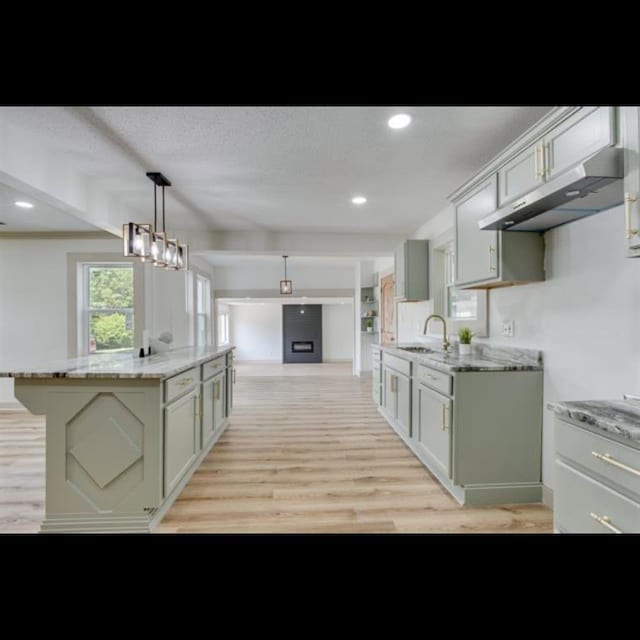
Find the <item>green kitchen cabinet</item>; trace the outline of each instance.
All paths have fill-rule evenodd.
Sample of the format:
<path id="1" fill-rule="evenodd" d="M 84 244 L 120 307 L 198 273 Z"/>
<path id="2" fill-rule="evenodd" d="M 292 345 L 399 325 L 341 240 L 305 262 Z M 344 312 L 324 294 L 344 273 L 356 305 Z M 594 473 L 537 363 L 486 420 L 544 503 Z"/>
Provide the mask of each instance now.
<path id="1" fill-rule="evenodd" d="M 414 388 L 413 399 L 413 433 L 416 447 L 432 458 L 433 462 L 447 478 L 451 478 L 451 429 L 452 403 L 451 399 L 433 390 L 421 383 L 417 383 Z"/>
<path id="2" fill-rule="evenodd" d="M 193 391 L 185 396 L 166 407 L 164 411 L 164 495 L 167 496 L 179 482 L 195 460 L 200 449 L 199 413 L 198 409 L 200 398 L 197 391 Z"/>
<path id="3" fill-rule="evenodd" d="M 405 241 L 394 251 L 394 295 L 397 300 L 416 301 L 421 301 L 429 299 L 429 263 L 428 240 L 410 239 Z"/>
<path id="4" fill-rule="evenodd" d="M 384 411 L 393 424 L 409 437 L 411 434 L 411 386 L 410 377 L 399 372 L 389 367 L 383 366 L 383 405 Z"/>
<path id="5" fill-rule="evenodd" d="M 456 239 L 455 260 L 455 286 L 465 289 L 490 288 L 512 284 L 544 280 L 544 238 L 539 232 L 506 232 L 491 230 L 481 230 L 478 225 L 479 221 L 497 209 L 497 175 L 493 174 L 457 203 L 455 211 L 455 235 Z"/>

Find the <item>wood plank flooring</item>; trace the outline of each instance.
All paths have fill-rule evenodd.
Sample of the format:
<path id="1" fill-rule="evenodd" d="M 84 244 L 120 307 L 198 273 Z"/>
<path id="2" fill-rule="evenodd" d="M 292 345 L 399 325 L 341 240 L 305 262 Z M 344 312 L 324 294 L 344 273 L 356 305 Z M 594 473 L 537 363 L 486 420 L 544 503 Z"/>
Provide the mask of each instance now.
<path id="1" fill-rule="evenodd" d="M 415 458 L 377 412 L 370 393 L 371 378 L 358 379 L 350 375 L 350 364 L 291 365 L 279 370 L 263 365 L 237 363 L 236 405 L 230 426 L 198 469 L 157 530 L 161 532 L 290 532 L 309 533 L 354 532 L 552 532 L 552 512 L 542 505 L 506 505 L 478 508 L 461 508 Z M 36 532 L 44 515 L 44 418 L 23 412 L 0 411 L 0 532 Z"/>
<path id="2" fill-rule="evenodd" d="M 284 367 L 237 363 L 236 404 L 230 426 L 204 461 L 158 528 L 158 532 L 264 532 L 268 533 L 383 532 L 552 532 L 552 512 L 542 505 L 512 505 L 476 508 L 460 507 L 418 461 L 377 412 L 370 393 L 372 379 L 351 377 L 349 364 L 313 365 L 313 371 L 301 364 Z"/>

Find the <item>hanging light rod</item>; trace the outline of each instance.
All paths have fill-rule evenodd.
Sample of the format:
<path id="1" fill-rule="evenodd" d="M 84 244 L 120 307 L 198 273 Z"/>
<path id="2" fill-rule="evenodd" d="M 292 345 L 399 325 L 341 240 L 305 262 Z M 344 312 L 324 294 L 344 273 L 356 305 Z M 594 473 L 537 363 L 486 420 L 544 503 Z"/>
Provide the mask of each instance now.
<path id="1" fill-rule="evenodd" d="M 156 185 L 160 187 L 165 186 L 172 186 L 172 183 L 162 173 L 158 172 L 147 172 L 146 174 L 148 178 L 152 180 Z"/>

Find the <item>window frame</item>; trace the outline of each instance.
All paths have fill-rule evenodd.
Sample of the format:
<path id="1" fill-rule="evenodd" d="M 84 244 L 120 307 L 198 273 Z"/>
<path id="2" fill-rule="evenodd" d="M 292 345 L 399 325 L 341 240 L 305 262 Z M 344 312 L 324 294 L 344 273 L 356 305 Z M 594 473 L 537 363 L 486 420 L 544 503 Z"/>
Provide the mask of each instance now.
<path id="1" fill-rule="evenodd" d="M 228 305 L 223 305 L 218 303 L 217 318 L 217 329 L 216 338 L 218 346 L 225 346 L 230 344 L 230 311 Z M 220 331 L 221 325 L 225 330 L 225 341 L 220 341 Z"/>
<path id="2" fill-rule="evenodd" d="M 142 345 L 143 330 L 146 326 L 145 309 L 145 283 L 144 264 L 137 261 L 132 261 L 130 257 L 125 257 L 118 253 L 106 252 L 76 253 L 68 252 L 67 257 L 67 347 L 68 358 L 72 358 L 99 354 L 88 354 L 88 337 L 84 338 L 84 323 L 83 312 L 85 308 L 84 264 L 95 264 L 126 263 L 133 264 L 134 272 L 134 343 L 133 352 Z"/>
<path id="3" fill-rule="evenodd" d="M 449 291 L 455 287 L 453 283 L 454 279 L 451 269 L 455 269 L 455 245 L 453 229 L 440 235 L 432 241 L 432 254 L 431 283 L 434 302 L 434 312 L 443 316 L 446 320 L 449 334 L 457 336 L 458 330 L 463 327 L 469 327 L 477 337 L 488 337 L 488 298 L 486 289 L 465 289 L 476 293 L 477 301 L 477 316 L 475 320 L 454 318 L 449 315 Z M 442 333 L 441 323 L 430 323 L 428 335 L 441 337 Z"/>
<path id="4" fill-rule="evenodd" d="M 131 268 L 134 282 L 133 302 L 131 307 L 124 307 L 101 309 L 96 309 L 96 311 L 107 312 L 124 312 L 131 309 L 133 320 L 133 343 L 131 349 L 124 350 L 119 353 L 133 353 L 136 345 L 135 336 L 136 323 L 135 304 L 135 264 L 133 261 L 121 262 L 108 261 L 110 262 L 99 261 L 101 262 L 82 262 L 82 299 L 81 322 L 80 330 L 82 345 L 82 351 L 87 355 L 98 355 L 109 352 L 89 352 L 90 325 L 92 308 L 90 306 L 90 270 L 95 267 L 118 268 Z"/>
<path id="5" fill-rule="evenodd" d="M 195 293 L 194 316 L 194 342 L 197 347 L 207 346 L 212 344 L 211 335 L 212 324 L 211 319 L 212 293 L 212 283 L 210 277 L 196 271 L 195 278 Z M 200 316 L 204 316 L 205 320 L 205 344 L 198 344 L 199 331 L 198 333 L 198 320 Z M 200 282 L 206 283 L 203 307 L 206 311 L 199 311 L 200 305 Z"/>

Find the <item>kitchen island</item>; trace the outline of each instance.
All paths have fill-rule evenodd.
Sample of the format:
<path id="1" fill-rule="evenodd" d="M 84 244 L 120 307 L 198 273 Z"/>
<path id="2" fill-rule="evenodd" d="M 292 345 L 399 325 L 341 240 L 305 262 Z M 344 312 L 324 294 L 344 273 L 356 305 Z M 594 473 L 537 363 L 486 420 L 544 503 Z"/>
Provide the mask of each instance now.
<path id="1" fill-rule="evenodd" d="M 188 347 L 142 358 L 127 354 L 101 354 L 31 366 L 1 366 L 0 377 L 14 377 L 14 395 L 33 414 L 46 416 L 46 515 L 41 527 L 42 532 L 150 532 L 158 524 L 208 452 L 226 428 L 233 404 L 233 345 L 221 349 Z"/>

